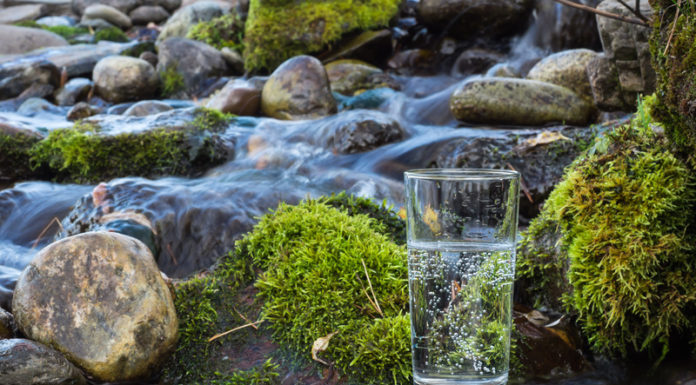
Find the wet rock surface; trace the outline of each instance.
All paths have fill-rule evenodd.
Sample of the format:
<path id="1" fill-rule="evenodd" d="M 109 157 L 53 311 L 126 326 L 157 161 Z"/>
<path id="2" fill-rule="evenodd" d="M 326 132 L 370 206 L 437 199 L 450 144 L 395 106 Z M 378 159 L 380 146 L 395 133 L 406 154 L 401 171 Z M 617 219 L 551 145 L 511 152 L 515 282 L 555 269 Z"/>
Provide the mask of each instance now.
<path id="1" fill-rule="evenodd" d="M 221 112 L 244 116 L 254 116 L 258 115 L 260 109 L 261 93 L 261 89 L 255 86 L 250 82 L 239 79 L 230 81 L 216 94 L 210 100 L 207 105 L 208 108 L 212 108 L 221 111 Z"/>
<path id="2" fill-rule="evenodd" d="M 275 70 L 263 87 L 261 103 L 261 109 L 265 115 L 279 119 L 290 120 L 310 119 L 328 115 L 336 112 L 336 103 L 331 93 L 328 77 L 324 68 L 318 60 L 309 56 L 298 56 L 285 62 Z"/>
<path id="3" fill-rule="evenodd" d="M 112 56 L 100 60 L 95 67 L 92 76 L 96 93 L 107 101 L 117 103 L 121 102 L 145 99 L 153 96 L 157 93 L 159 86 L 159 78 L 151 64 L 141 59 L 123 56 Z"/>
<path id="4" fill-rule="evenodd" d="M 503 78 L 490 78 L 466 82 L 451 95 L 451 109 L 456 118 L 464 122 L 518 125 L 541 125 L 549 123 L 559 123 L 563 122 L 568 124 L 583 125 L 590 123 L 593 117 L 593 110 L 591 105 L 566 88 L 547 83 L 530 80 Z"/>
<path id="5" fill-rule="evenodd" d="M 157 71 L 165 77 L 165 85 L 167 76 L 180 77 L 183 89 L 187 95 L 193 96 L 202 91 L 215 80 L 228 73 L 228 66 L 221 53 L 213 47 L 198 41 L 176 37 L 172 37 L 160 43 L 158 49 L 158 58 Z"/>
<path id="6" fill-rule="evenodd" d="M 56 91 L 55 99 L 57 104 L 60 106 L 72 106 L 82 101 L 86 101 L 93 89 L 93 83 L 90 79 L 84 78 L 74 78 L 69 81 L 61 88 Z"/>
<path id="7" fill-rule="evenodd" d="M 177 339 L 177 319 L 170 292 L 161 277 L 151 253 L 144 244 L 130 237 L 114 233 L 92 232 L 61 240 L 44 248 L 22 274 L 16 286 L 13 301 L 13 310 L 18 327 L 32 339 L 55 347 L 92 376 L 105 381 L 127 380 L 147 377 L 172 350 Z"/>
<path id="8" fill-rule="evenodd" d="M 587 73 L 587 68 L 589 63 L 597 58 L 599 53 L 586 49 L 564 51 L 548 56 L 536 64 L 528 73 L 527 78 L 531 80 L 536 80 L 550 83 L 565 87 L 573 91 L 580 97 L 593 104 L 594 100 L 592 94 L 592 90 Z"/>
<path id="9" fill-rule="evenodd" d="M 48 347 L 36 342 L 24 339 L 6 339 L 0 341 L 0 381 L 5 385 L 84 385 L 88 382 L 79 370 L 58 352 Z"/>
<path id="10" fill-rule="evenodd" d="M 13 338 L 16 334 L 17 330 L 12 314 L 0 307 L 0 340 Z"/>
<path id="11" fill-rule="evenodd" d="M 52 63 L 46 60 L 19 60 L 3 63 L 0 62 L 0 100 L 17 96 L 31 86 L 37 84 L 45 84 L 53 87 L 57 87 L 60 81 L 60 73 L 57 67 Z"/>

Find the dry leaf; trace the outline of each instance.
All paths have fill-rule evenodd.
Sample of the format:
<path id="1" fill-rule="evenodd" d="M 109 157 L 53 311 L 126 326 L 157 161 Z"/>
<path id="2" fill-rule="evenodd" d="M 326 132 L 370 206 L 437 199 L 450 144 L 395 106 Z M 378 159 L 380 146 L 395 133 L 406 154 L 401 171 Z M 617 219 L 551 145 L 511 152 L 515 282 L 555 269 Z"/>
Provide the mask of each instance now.
<path id="1" fill-rule="evenodd" d="M 563 135 L 558 131 L 543 131 L 533 138 L 528 139 L 522 142 L 514 148 L 519 152 L 525 152 L 530 150 L 538 146 L 547 144 L 555 142 L 559 140 L 571 140 L 571 139 Z"/>
<path id="2" fill-rule="evenodd" d="M 528 313 L 524 314 L 525 318 L 531 323 L 538 327 L 543 327 L 547 322 L 548 324 L 549 318 L 537 310 L 533 310 Z"/>
<path id="3" fill-rule="evenodd" d="M 318 338 L 313 344 L 312 351 L 312 358 L 316 361 L 328 366 L 329 363 L 318 357 L 317 354 L 323 352 L 328 348 L 330 340 L 334 335 L 339 332 L 334 332 L 322 337 Z"/>
<path id="4" fill-rule="evenodd" d="M 426 205 L 425 211 L 423 215 L 423 221 L 431 230 L 435 235 L 439 235 L 441 231 L 441 226 L 438 220 L 438 214 L 429 206 L 431 205 Z"/>

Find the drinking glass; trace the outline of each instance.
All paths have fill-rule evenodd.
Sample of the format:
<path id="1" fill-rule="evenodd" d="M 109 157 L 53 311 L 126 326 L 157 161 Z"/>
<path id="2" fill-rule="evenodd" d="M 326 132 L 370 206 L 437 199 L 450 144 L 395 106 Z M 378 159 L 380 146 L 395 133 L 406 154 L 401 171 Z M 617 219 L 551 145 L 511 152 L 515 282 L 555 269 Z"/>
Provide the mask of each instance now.
<path id="1" fill-rule="evenodd" d="M 505 384 L 508 378 L 512 298 L 514 274 L 520 176 L 516 171 L 477 169 L 418 169 L 405 172 L 409 282 L 413 368 L 414 383 L 419 384 Z"/>

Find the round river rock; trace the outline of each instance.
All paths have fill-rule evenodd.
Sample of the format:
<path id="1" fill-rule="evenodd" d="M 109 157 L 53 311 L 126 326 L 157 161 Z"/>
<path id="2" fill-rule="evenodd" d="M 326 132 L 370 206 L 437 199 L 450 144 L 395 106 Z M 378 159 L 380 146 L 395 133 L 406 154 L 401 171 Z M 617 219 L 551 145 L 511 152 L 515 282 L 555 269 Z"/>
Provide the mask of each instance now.
<path id="1" fill-rule="evenodd" d="M 99 61 L 93 71 L 93 80 L 97 94 L 106 100 L 114 103 L 118 103 L 149 98 L 156 95 L 159 85 L 159 78 L 155 70 L 150 63 L 141 59 L 124 56 L 109 56 Z"/>
<path id="2" fill-rule="evenodd" d="M 42 249 L 21 275 L 16 285 L 13 301 L 15 320 L 20 330 L 30 338 L 55 348 L 96 379 L 104 381 L 129 380 L 146 377 L 154 371 L 175 346 L 177 338 L 177 318 L 170 291 L 164 281 L 149 249 L 140 241 L 124 235 L 108 232 L 89 232 L 60 240 Z"/>

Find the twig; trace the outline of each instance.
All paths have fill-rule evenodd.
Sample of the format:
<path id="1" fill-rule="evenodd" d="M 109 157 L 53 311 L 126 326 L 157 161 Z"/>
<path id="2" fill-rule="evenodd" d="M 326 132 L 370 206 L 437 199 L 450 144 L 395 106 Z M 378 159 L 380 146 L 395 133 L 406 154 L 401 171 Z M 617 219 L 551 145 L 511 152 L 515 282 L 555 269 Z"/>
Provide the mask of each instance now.
<path id="1" fill-rule="evenodd" d="M 252 327 L 259 324 L 263 322 L 265 320 L 259 320 L 259 321 L 239 326 L 229 330 L 222 333 L 217 334 L 212 337 L 208 339 L 208 342 L 211 342 L 216 339 L 224 336 L 231 333 L 251 326 Z"/>
<path id="2" fill-rule="evenodd" d="M 645 27 L 649 27 L 649 24 L 642 21 L 642 20 L 631 18 L 608 12 L 604 11 L 591 7 L 581 4 L 576 3 L 566 0 L 553 0 L 553 1 L 578 9 L 597 14 L 598 15 L 614 19 L 621 21 L 639 25 Z"/>
<path id="3" fill-rule="evenodd" d="M 373 289 L 367 269 L 366 265 L 363 259 L 361 257 L 361 261 L 364 268 L 364 272 L 365 272 L 370 290 L 374 299 L 374 303 L 373 304 L 376 308 L 376 309 L 381 316 L 384 317 L 384 315 L 379 304 L 376 296 Z M 372 303 L 372 300 L 369 301 Z M 368 298 L 369 300 L 369 296 L 368 294 Z M 363 290 L 365 290 L 364 287 Z"/>
<path id="4" fill-rule="evenodd" d="M 520 186 L 528 200 L 531 202 L 529 203 L 534 203 L 533 199 L 526 185 L 525 184 L 521 174 L 520 172 Z M 506 164 L 511 170 L 516 171 L 518 171 L 508 162 L 506 162 Z"/>
<path id="5" fill-rule="evenodd" d="M 241 318 L 247 322 L 252 324 L 251 326 L 255 329 L 258 330 L 258 326 L 255 324 L 241 313 L 235 308 L 233 307 L 234 310 Z"/>
<path id="6" fill-rule="evenodd" d="M 39 242 L 54 222 L 58 225 L 61 231 L 64 232 L 64 229 L 60 221 L 57 217 L 54 217 L 44 228 L 40 233 L 34 242 L 31 249 L 32 249 L 36 248 Z"/>
<path id="7" fill-rule="evenodd" d="M 680 14 L 680 9 L 682 0 L 678 0 L 677 6 L 677 10 L 675 16 L 670 34 L 664 50 L 663 55 L 664 56 L 666 55 L 671 43 Z"/>
<path id="8" fill-rule="evenodd" d="M 640 19 L 649 24 L 649 20 L 644 16 L 640 13 L 639 2 L 640 1 L 638 1 L 635 9 L 630 6 L 622 0 L 616 0 L 623 6 L 630 11 Z"/>
<path id="9" fill-rule="evenodd" d="M 178 262 L 172 250 L 171 245 L 172 244 L 168 243 L 166 245 L 167 252 L 175 266 L 178 266 Z"/>

